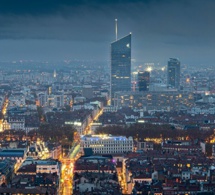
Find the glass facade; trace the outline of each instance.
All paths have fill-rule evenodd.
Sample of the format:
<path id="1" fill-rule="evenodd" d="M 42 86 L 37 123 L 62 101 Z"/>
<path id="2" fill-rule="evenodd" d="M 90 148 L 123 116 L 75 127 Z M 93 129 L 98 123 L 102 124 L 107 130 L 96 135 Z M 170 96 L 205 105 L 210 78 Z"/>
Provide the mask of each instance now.
<path id="1" fill-rule="evenodd" d="M 120 91 L 130 91 L 131 89 L 131 34 L 128 35 L 112 43 L 111 44 L 111 104 L 113 104 L 114 100 L 114 93 Z"/>
<path id="2" fill-rule="evenodd" d="M 149 91 L 150 74 L 150 72 L 145 71 L 143 72 L 138 72 L 138 83 L 139 91 Z"/>
<path id="3" fill-rule="evenodd" d="M 168 87 L 179 89 L 180 85 L 180 61 L 178 59 L 170 58 L 169 62 L 168 60 L 167 75 L 167 81 Z"/>

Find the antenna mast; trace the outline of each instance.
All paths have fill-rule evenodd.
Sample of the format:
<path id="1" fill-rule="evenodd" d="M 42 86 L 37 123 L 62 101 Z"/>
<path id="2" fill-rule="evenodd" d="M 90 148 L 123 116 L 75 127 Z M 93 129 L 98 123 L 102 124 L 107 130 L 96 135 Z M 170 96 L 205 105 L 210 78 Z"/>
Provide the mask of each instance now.
<path id="1" fill-rule="evenodd" d="M 117 29 L 118 31 L 117 26 L 117 19 L 115 19 L 115 28 L 116 40 L 117 42 L 117 32 L 118 34 Z"/>

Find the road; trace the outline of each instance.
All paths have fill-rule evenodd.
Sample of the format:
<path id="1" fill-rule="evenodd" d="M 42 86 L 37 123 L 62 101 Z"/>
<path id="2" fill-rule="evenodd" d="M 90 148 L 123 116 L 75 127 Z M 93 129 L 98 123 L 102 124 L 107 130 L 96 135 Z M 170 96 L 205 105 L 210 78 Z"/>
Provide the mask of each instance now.
<path id="1" fill-rule="evenodd" d="M 63 158 L 61 162 L 62 162 L 61 177 L 61 187 L 60 194 L 67 195 L 71 195 L 73 192 L 73 185 L 72 187 L 73 181 L 73 176 L 74 164 L 75 162 L 80 156 L 79 152 L 80 148 L 80 144 L 77 143 L 76 145 L 75 143 L 69 154 L 67 157 L 68 158 Z"/>
<path id="2" fill-rule="evenodd" d="M 74 160 L 66 159 L 64 159 L 63 162 L 62 170 L 61 175 L 61 186 L 62 184 L 61 189 L 62 189 L 61 194 L 66 195 L 71 195 L 73 191 L 72 183 L 73 179 L 73 172 L 74 164 Z"/>
<path id="3" fill-rule="evenodd" d="M 7 97 L 6 97 L 3 104 L 2 109 L 2 113 L 3 117 L 4 119 L 4 117 L 7 112 L 7 108 L 9 101 Z M 3 131 L 3 120 L 2 118 L 0 121 L 0 131 Z"/>
<path id="4" fill-rule="evenodd" d="M 5 98 L 5 99 L 2 109 L 2 114 L 5 115 L 7 111 L 7 107 L 9 102 L 8 98 Z"/>
<path id="5" fill-rule="evenodd" d="M 94 121 L 97 121 L 99 117 L 103 114 L 103 107 L 92 120 L 85 129 L 84 132 L 84 134 L 91 134 L 92 132 L 91 131 L 91 127 Z"/>
<path id="6" fill-rule="evenodd" d="M 61 177 L 61 182 L 60 187 L 59 194 L 66 195 L 72 195 L 73 191 L 73 173 L 75 161 L 80 157 L 80 152 L 79 154 L 80 148 L 80 144 L 77 142 L 76 142 L 71 149 L 68 156 L 67 157 L 62 159 L 61 162 L 62 162 Z M 102 115 L 103 111 L 103 109 L 102 108 L 89 124 L 86 128 L 84 132 L 86 133 L 84 134 L 90 133 L 90 129 L 93 122 L 93 121 L 98 120 L 99 116 Z"/>

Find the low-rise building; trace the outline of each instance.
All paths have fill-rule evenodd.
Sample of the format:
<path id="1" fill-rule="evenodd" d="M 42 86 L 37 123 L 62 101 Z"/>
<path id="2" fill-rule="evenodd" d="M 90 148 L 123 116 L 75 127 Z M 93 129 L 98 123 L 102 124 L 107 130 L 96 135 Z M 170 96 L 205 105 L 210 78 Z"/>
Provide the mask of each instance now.
<path id="1" fill-rule="evenodd" d="M 25 149 L 4 149 L 0 151 L 0 160 L 9 159 L 14 160 L 18 163 L 22 163 L 26 158 L 27 150 Z"/>
<path id="2" fill-rule="evenodd" d="M 59 159 L 61 157 L 62 151 L 62 146 L 58 144 L 59 145 L 55 144 L 48 144 L 48 146 L 47 146 L 49 150 L 49 157 L 53 159 Z"/>
<path id="3" fill-rule="evenodd" d="M 14 168 L 15 164 L 15 161 L 6 159 L 1 161 L 0 162 L 0 185 L 7 183 L 8 183 L 8 182 L 11 178 L 13 175 Z"/>
<path id="4" fill-rule="evenodd" d="M 117 154 L 121 153 L 132 152 L 133 150 L 133 139 L 132 137 L 126 138 L 125 136 L 121 136 L 103 135 L 86 135 L 81 137 L 81 149 L 86 148 L 92 148 L 93 152 L 99 154 Z"/>
<path id="5" fill-rule="evenodd" d="M 114 194 L 121 195 L 120 188 L 117 177 L 117 173 L 116 169 L 115 164 L 111 158 L 112 157 L 94 156 L 90 156 L 88 157 L 82 157 L 76 161 L 74 168 L 73 192 L 73 194 L 84 194 L 82 195 L 93 194 L 97 195 L 104 194 Z"/>
<path id="6" fill-rule="evenodd" d="M 60 176 L 60 171 L 61 165 L 59 161 L 51 159 L 43 160 L 36 160 L 31 157 L 28 157 L 22 164 L 20 168 L 20 172 L 24 172 L 22 171 L 27 169 L 31 170 L 29 172 L 34 172 L 33 170 L 35 169 L 35 171 L 36 174 L 41 174 L 45 173 L 50 174 L 55 174 L 59 176 Z"/>
<path id="7" fill-rule="evenodd" d="M 40 160 L 36 161 L 37 164 L 36 169 L 36 173 L 56 173 L 59 177 L 60 173 L 60 165 L 58 161 L 50 160 Z"/>
<path id="8" fill-rule="evenodd" d="M 25 118 L 22 116 L 10 116 L 8 120 L 9 125 L 10 123 L 10 128 L 16 130 L 24 130 L 25 128 Z"/>
<path id="9" fill-rule="evenodd" d="M 137 150 L 141 150 L 145 151 L 149 150 L 153 150 L 153 144 L 154 146 L 153 142 L 138 142 L 137 145 Z"/>

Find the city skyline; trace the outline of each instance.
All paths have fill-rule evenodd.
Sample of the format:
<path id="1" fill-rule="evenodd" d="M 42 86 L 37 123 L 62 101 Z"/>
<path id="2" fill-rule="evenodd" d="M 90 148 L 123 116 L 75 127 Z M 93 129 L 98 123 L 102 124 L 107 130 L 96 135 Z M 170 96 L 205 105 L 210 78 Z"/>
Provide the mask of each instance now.
<path id="1" fill-rule="evenodd" d="M 21 0 L 0 0 L 0 171 L 0 194 L 85 195 L 135 195 L 140 194 L 149 195 L 206 195 L 215 195 L 215 68 L 214 64 L 215 40 L 214 14 L 215 0 L 182 0 L 178 1 L 164 0 Z"/>
<path id="2" fill-rule="evenodd" d="M 8 61 L 25 59 L 28 60 L 49 60 L 80 59 L 100 61 L 109 61 L 109 44 L 114 38 L 114 19 L 118 18 L 119 24 L 118 33 L 120 37 L 131 31 L 133 34 L 133 58 L 137 61 L 142 63 L 147 62 L 153 62 L 165 65 L 167 60 L 171 56 L 180 59 L 183 64 L 196 65 L 213 65 L 214 59 L 213 55 L 215 48 L 214 46 L 215 40 L 213 35 L 215 31 L 213 24 L 215 2 L 208 0 L 203 2 L 199 0 L 175 1 L 146 0 L 144 1 L 137 0 L 133 1 L 113 1 L 109 0 L 100 2 L 96 0 L 90 1 L 69 1 L 65 0 L 60 2 L 56 1 L 47 1 L 45 2 L 32 0 L 31 2 L 24 0 L 18 2 L 11 0 L 6 1 L 2 0 L 0 3 L 0 22 L 1 26 L 0 33 L 0 57 L 1 61 Z"/>

